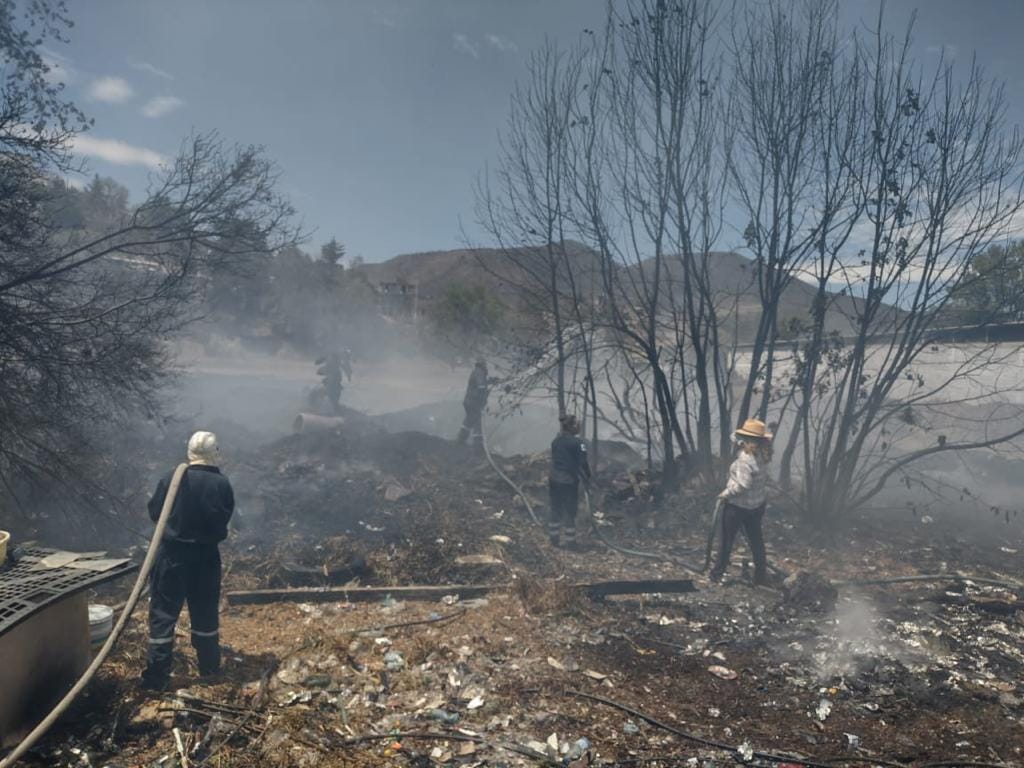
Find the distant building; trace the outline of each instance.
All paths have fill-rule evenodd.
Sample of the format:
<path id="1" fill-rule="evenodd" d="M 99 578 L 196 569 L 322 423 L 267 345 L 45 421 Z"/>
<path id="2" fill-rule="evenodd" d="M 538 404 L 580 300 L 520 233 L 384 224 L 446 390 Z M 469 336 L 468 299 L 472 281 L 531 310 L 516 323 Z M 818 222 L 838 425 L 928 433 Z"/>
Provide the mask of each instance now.
<path id="1" fill-rule="evenodd" d="M 391 319 L 416 324 L 418 319 L 418 303 L 419 297 L 418 284 L 397 280 L 378 283 L 375 290 L 377 297 L 379 310 L 382 315 Z"/>

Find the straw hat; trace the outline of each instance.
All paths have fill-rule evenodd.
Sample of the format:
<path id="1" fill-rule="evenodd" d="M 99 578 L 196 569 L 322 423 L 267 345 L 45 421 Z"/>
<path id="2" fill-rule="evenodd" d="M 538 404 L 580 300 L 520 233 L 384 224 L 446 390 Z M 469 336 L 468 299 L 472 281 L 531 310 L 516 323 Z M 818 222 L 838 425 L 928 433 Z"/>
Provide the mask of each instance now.
<path id="1" fill-rule="evenodd" d="M 740 428 L 735 431 L 734 436 L 767 440 L 771 440 L 774 436 L 767 431 L 765 423 L 756 419 L 747 419 Z"/>

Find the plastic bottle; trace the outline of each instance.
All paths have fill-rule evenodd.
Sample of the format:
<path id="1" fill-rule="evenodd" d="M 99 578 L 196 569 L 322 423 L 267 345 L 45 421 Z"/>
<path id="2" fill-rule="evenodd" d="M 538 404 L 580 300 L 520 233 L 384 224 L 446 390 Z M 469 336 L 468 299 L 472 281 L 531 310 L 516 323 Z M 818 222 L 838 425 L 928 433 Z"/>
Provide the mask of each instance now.
<path id="1" fill-rule="evenodd" d="M 590 748 L 591 744 L 587 738 L 583 737 L 574 742 L 567 753 L 568 760 L 576 760 L 583 756 Z"/>

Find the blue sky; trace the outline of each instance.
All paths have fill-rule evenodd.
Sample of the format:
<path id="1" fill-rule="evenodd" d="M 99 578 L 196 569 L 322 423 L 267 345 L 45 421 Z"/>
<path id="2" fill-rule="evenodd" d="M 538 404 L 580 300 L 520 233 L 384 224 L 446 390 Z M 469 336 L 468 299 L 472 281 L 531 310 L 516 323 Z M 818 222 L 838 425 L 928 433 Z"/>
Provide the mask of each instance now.
<path id="1" fill-rule="evenodd" d="M 116 178 L 141 198 L 148 174 L 161 158 L 171 156 L 190 131 L 218 130 L 227 140 L 264 145 L 283 170 L 281 183 L 312 232 L 311 248 L 335 235 L 354 254 L 373 262 L 408 252 L 460 247 L 464 228 L 474 242 L 481 237 L 474 224 L 472 183 L 488 162 L 494 162 L 512 86 L 525 75 L 527 56 L 548 37 L 570 44 L 584 27 L 599 28 L 605 10 L 601 0 L 79 0 L 70 5 L 75 24 L 69 45 L 48 44 L 71 96 L 95 121 L 95 128 L 77 144 L 93 171 Z M 945 51 L 961 60 L 975 52 L 993 74 L 1008 80 L 1012 119 L 1024 123 L 1024 45 L 1024 0 L 888 0 L 889 27 L 902 29 L 912 8 L 921 7 L 914 43 L 922 60 Z M 876 0 L 840 0 L 845 25 L 874 18 Z"/>

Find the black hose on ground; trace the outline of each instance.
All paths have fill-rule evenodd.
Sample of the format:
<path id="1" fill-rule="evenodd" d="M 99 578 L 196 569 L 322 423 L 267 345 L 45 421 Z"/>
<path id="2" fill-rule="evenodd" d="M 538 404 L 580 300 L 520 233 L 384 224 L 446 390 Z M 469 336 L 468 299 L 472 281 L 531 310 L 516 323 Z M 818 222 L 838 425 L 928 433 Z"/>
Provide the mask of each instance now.
<path id="1" fill-rule="evenodd" d="M 92 679 L 111 651 L 122 633 L 142 593 L 148 576 L 152 568 L 163 533 L 183 476 L 188 465 L 183 463 L 178 466 L 173 475 L 152 537 L 144 560 L 131 593 L 111 633 L 89 666 L 75 684 L 53 709 L 0 763 L 0 768 L 9 768 L 17 763 L 42 737 L 67 710 Z"/>
<path id="2" fill-rule="evenodd" d="M 584 501 L 587 513 L 591 523 L 591 530 L 594 536 L 603 544 L 610 549 L 624 555 L 677 565 L 696 573 L 700 573 L 704 571 L 696 567 L 674 557 L 623 547 L 612 542 L 604 536 L 596 522 L 593 513 L 589 489 L 584 487 Z"/>

